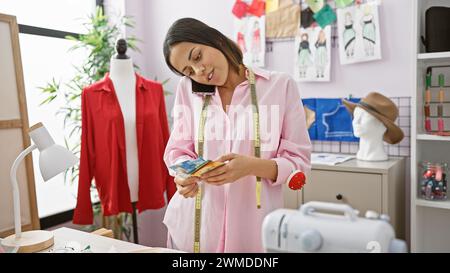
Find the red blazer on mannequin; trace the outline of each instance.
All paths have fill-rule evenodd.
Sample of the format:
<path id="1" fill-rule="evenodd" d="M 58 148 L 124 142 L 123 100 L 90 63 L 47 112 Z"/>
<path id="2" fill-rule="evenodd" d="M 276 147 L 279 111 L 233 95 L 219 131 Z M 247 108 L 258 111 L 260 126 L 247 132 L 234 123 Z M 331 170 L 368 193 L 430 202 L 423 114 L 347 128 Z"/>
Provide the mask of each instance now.
<path id="1" fill-rule="evenodd" d="M 127 178 L 125 136 L 124 122 L 120 107 L 109 72 L 102 80 L 87 87 L 83 90 L 81 107 L 82 113 L 82 125 L 81 148 L 77 205 L 74 212 L 73 223 L 78 224 L 93 224 L 93 213 L 90 195 L 91 182 L 94 177 L 100 199 L 104 216 L 115 215 L 121 212 L 133 212 Z M 168 201 L 176 191 L 176 186 L 163 161 L 164 150 L 169 137 L 169 133 L 162 85 L 156 82 L 145 79 L 136 73 L 136 123 L 139 165 L 139 186 L 138 201 L 136 205 L 139 212 L 148 209 L 158 209 L 165 205 L 164 194 L 166 190 Z"/>

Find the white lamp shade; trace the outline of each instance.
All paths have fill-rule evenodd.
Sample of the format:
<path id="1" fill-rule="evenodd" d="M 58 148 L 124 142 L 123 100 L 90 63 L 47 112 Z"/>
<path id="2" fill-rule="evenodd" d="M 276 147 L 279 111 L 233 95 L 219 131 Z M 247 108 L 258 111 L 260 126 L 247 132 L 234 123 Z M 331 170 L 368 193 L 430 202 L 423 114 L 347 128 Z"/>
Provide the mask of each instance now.
<path id="1" fill-rule="evenodd" d="M 78 163 L 78 158 L 65 148 L 59 145 L 53 144 L 53 145 L 42 150 L 41 151 L 39 157 L 39 163 L 41 174 L 45 182 L 52 178 L 58 174 L 63 172 Z"/>
<path id="2" fill-rule="evenodd" d="M 42 123 L 37 123 L 29 129 L 29 134 L 36 146 L 40 150 L 39 160 L 39 164 L 41 173 L 44 181 L 47 181 L 58 174 L 63 172 L 69 168 L 73 166 L 78 163 L 78 158 L 71 152 L 65 148 L 59 145 L 55 144 L 51 136 L 47 130 Z"/>

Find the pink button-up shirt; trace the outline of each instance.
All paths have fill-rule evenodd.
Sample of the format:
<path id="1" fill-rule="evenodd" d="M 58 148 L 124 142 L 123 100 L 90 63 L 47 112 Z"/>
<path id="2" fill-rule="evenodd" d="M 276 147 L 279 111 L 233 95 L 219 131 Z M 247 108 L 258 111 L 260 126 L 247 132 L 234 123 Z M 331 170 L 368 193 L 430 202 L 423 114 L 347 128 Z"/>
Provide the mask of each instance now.
<path id="1" fill-rule="evenodd" d="M 305 115 L 297 85 L 291 77 L 284 73 L 271 72 L 254 68 L 260 120 L 261 144 L 261 158 L 275 160 L 278 167 L 276 182 L 262 178 L 261 209 L 256 208 L 256 177 L 252 176 L 243 177 L 233 183 L 217 186 L 201 182 L 204 186 L 202 203 L 200 252 L 263 252 L 261 230 L 264 217 L 273 210 L 283 207 L 282 187 L 293 170 L 299 170 L 309 173 L 310 165 L 311 144 L 306 126 Z M 205 128 L 204 158 L 213 160 L 225 154 L 232 153 L 253 156 L 254 152 L 253 143 L 253 124 L 250 86 L 248 81 L 243 81 L 234 91 L 230 105 L 225 113 L 217 89 L 210 102 Z M 185 160 L 197 158 L 197 143 L 199 123 L 204 96 L 192 93 L 190 78 L 183 77 L 178 85 L 173 112 L 173 129 L 164 154 L 164 161 L 168 167 Z M 168 229 L 170 240 L 178 249 L 189 252 L 193 252 L 195 198 L 186 198 L 176 192 L 171 199 L 166 211 L 164 222 Z M 175 172 L 168 170 L 173 177 Z"/>

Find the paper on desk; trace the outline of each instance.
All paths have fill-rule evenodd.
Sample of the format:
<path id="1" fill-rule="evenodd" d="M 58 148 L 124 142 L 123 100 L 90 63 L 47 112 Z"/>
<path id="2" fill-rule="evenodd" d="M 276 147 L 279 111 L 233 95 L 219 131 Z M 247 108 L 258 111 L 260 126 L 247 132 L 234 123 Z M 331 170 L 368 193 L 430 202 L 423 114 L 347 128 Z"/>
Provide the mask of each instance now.
<path id="1" fill-rule="evenodd" d="M 130 251 L 127 253 L 185 253 L 185 252 L 173 249 L 158 247 L 146 247 L 146 248 L 135 250 Z"/>
<path id="2" fill-rule="evenodd" d="M 107 252 L 108 253 L 121 253 L 121 251 L 120 251 L 113 245 L 112 245 Z"/>
<path id="3" fill-rule="evenodd" d="M 82 245 L 80 242 L 76 241 L 68 241 L 64 242 L 60 242 L 56 243 L 51 248 L 41 251 L 44 253 L 92 253 L 92 250 L 90 245 Z"/>
<path id="4" fill-rule="evenodd" d="M 336 165 L 355 158 L 355 156 L 353 155 L 342 154 L 324 153 L 312 153 L 311 156 L 311 163 L 314 164 L 333 165 L 331 166 Z"/>

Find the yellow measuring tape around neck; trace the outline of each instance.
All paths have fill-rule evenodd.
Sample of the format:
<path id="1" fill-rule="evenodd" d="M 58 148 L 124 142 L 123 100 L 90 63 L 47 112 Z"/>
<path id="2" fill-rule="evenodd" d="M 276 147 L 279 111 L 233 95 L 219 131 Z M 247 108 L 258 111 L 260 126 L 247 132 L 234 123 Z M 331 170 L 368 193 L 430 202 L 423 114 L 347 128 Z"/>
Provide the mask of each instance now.
<path id="1" fill-rule="evenodd" d="M 254 154 L 258 159 L 260 156 L 260 135 L 259 112 L 256 93 L 256 80 L 253 71 L 249 69 L 248 72 L 248 80 L 250 85 L 253 115 L 254 143 Z M 195 199 L 194 234 L 194 253 L 200 253 L 200 238 L 202 198 L 203 185 L 199 185 L 199 189 L 196 195 Z M 211 95 L 207 95 L 204 100 L 200 120 L 198 135 L 197 149 L 199 157 L 203 157 L 204 149 L 204 129 L 206 121 L 207 111 L 211 98 Z M 256 176 L 256 201 L 258 210 L 261 206 L 261 178 Z"/>
<path id="2" fill-rule="evenodd" d="M 201 213 L 202 190 L 203 186 L 201 183 L 198 188 L 198 191 L 195 198 L 195 202 L 194 237 L 194 253 L 200 253 L 200 235 Z M 207 110 L 209 104 L 211 99 L 211 95 L 207 95 L 205 99 L 203 105 L 200 119 L 200 123 L 198 135 L 197 149 L 199 157 L 203 157 L 204 149 L 204 128 L 206 120 Z"/>

